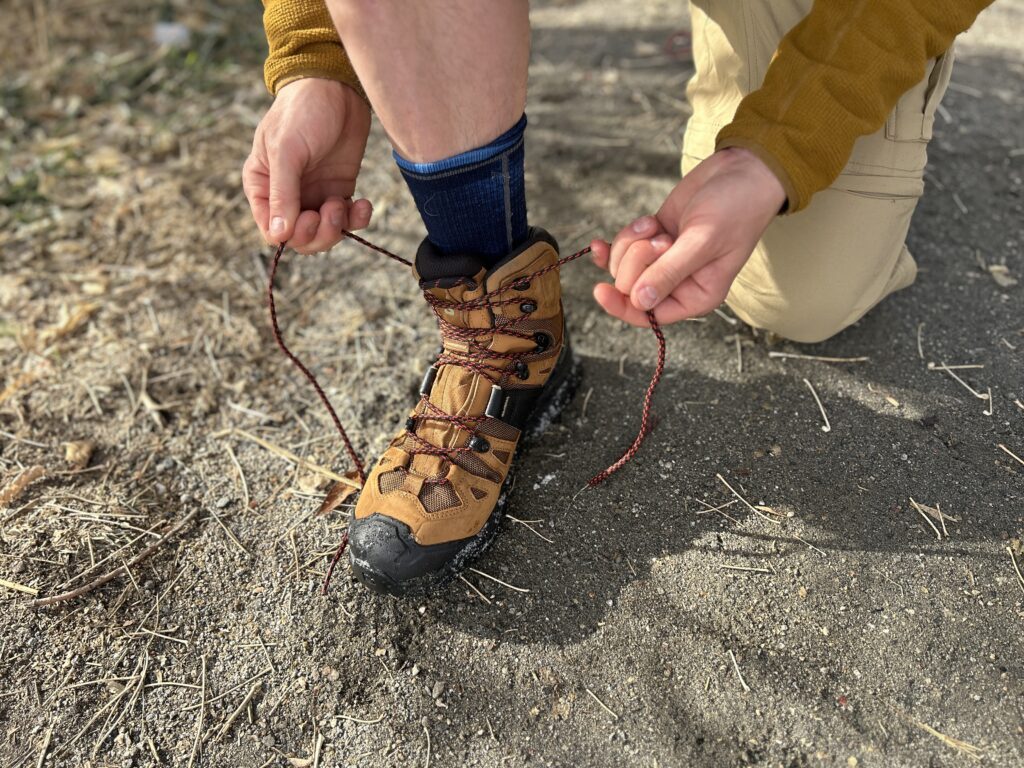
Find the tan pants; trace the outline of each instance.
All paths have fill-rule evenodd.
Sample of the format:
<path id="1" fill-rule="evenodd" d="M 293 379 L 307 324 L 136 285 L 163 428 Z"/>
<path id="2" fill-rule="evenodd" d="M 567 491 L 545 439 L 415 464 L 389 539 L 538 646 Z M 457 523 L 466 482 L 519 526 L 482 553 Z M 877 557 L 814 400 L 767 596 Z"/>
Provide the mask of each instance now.
<path id="1" fill-rule="evenodd" d="M 926 153 L 936 110 L 949 82 L 954 55 L 951 50 L 929 65 L 925 79 L 903 96 L 881 130 L 858 140 L 848 165 L 831 187 L 816 194 L 807 208 L 791 216 L 781 216 L 771 224 L 727 296 L 727 304 L 744 322 L 799 342 L 818 342 L 835 334 L 856 321 L 886 296 L 913 283 L 917 268 L 905 244 L 911 216 L 922 193 Z M 713 152 L 716 133 L 732 119 L 741 98 L 760 85 L 780 39 L 810 10 L 812 0 L 775 0 L 763 3 L 744 0 L 691 0 L 693 46 L 696 71 L 686 90 L 694 111 L 685 131 L 682 165 L 684 175 Z"/>

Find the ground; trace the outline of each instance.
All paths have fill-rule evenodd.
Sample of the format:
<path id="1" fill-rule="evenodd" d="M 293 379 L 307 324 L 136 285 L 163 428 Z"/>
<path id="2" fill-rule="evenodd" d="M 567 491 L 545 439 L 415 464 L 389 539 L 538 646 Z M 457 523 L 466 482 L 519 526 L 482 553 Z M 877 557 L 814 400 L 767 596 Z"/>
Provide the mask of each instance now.
<path id="1" fill-rule="evenodd" d="M 260 81 L 260 13 L 254 4 L 39 1 L 5 11 L 0 104 L 0 476 L 0 680 L 0 763 L 4 766 L 817 766 L 1024 765 L 1024 584 L 1013 568 L 1024 563 L 1024 317 L 1022 235 L 1024 2 L 998 2 L 965 39 L 932 147 L 928 184 L 908 241 L 922 268 L 918 281 L 832 341 L 811 347 L 769 343 L 723 314 L 668 329 L 668 369 L 654 406 L 660 422 L 635 460 L 601 488 L 580 489 L 631 441 L 654 358 L 654 338 L 602 315 L 589 297 L 598 270 L 581 262 L 565 268 L 566 307 L 588 378 L 574 404 L 524 464 L 512 497 L 512 521 L 474 572 L 431 600 L 391 601 L 360 589 L 342 566 L 325 597 L 319 591 L 350 507 L 316 515 L 328 478 L 281 456 L 281 448 L 340 473 L 351 469 L 322 408 L 271 342 L 265 301 L 266 259 L 240 191 L 239 170 L 267 97 Z M 527 178 L 532 219 L 553 230 L 567 252 L 655 207 L 677 177 L 689 63 L 682 2 L 536 2 Z M 411 277 L 399 266 L 347 243 L 320 257 L 287 256 L 277 288 L 285 334 L 326 384 L 363 455 L 375 455 L 401 420 L 437 335 Z M 409 255 L 423 231 L 376 128 L 360 188 L 377 206 L 370 238 Z M 185 49 L 155 47 L 148 38 L 158 18 L 185 23 L 193 34 Z M 126 563 L 113 580 L 82 597 L 42 608 L 30 601 L 74 588 Z M 188 522 L 137 565 L 133 558 L 179 520 Z M 954 371 L 989 401 L 928 363 L 977 366 Z M 841 362 L 779 357 L 778 353 L 868 360 Z"/>

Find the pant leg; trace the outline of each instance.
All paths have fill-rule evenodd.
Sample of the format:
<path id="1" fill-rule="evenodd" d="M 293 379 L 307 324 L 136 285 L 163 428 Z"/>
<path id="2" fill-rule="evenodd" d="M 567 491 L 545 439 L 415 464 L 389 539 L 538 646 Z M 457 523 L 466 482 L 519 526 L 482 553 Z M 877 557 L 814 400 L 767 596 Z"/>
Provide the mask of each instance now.
<path id="1" fill-rule="evenodd" d="M 805 210 L 773 221 L 725 299 L 732 310 L 744 321 L 798 342 L 817 342 L 833 335 L 855 322 L 888 294 L 912 284 L 917 268 L 904 243 L 911 218 L 923 190 L 923 177 L 936 109 L 948 84 L 953 58 L 952 49 L 930 65 L 925 78 L 903 96 L 881 130 L 858 140 L 845 170 L 831 187 L 818 193 Z M 682 168 L 684 174 L 713 152 L 715 136 L 731 120 L 743 96 L 759 86 L 781 38 L 809 11 L 813 0 L 775 0 L 770 3 L 752 3 L 741 0 L 691 0 L 695 73 L 686 90 L 694 110 L 684 137 Z"/>

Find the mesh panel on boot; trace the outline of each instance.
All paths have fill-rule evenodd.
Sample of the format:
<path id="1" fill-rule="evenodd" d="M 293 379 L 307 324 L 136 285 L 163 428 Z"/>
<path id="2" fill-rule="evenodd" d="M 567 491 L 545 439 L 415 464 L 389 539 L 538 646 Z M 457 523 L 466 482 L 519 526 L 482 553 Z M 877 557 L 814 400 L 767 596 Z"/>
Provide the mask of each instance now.
<path id="1" fill-rule="evenodd" d="M 391 493 L 401 488 L 404 482 L 407 471 L 403 466 L 394 470 L 381 473 L 378 477 L 378 487 L 381 494 L 384 495 Z"/>
<path id="2" fill-rule="evenodd" d="M 483 435 L 506 441 L 513 441 L 518 438 L 519 432 L 516 428 L 497 419 L 492 418 L 488 418 L 476 429 L 477 433 Z"/>
<path id="3" fill-rule="evenodd" d="M 427 512 L 434 513 L 460 505 L 461 500 L 450 482 L 424 484 L 419 496 L 420 501 Z"/>
<path id="4" fill-rule="evenodd" d="M 495 483 L 502 483 L 502 477 L 497 473 L 492 470 L 477 456 L 473 452 L 461 451 L 453 454 L 451 458 L 454 463 L 463 469 L 472 474 Z"/>

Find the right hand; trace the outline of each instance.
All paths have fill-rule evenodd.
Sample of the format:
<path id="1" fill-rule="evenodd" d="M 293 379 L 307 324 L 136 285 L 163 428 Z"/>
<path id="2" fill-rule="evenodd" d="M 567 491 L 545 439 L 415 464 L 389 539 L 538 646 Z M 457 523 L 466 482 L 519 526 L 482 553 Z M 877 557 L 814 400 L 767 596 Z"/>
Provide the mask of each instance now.
<path id="1" fill-rule="evenodd" d="M 255 131 L 252 150 L 243 167 L 243 188 L 256 223 L 268 244 L 288 242 L 297 252 L 310 253 L 327 250 L 342 239 L 342 230 L 355 230 L 367 227 L 372 213 L 370 201 L 363 199 L 351 201 L 370 129 L 370 109 L 352 87 L 331 80 L 307 78 L 283 86 Z"/>

